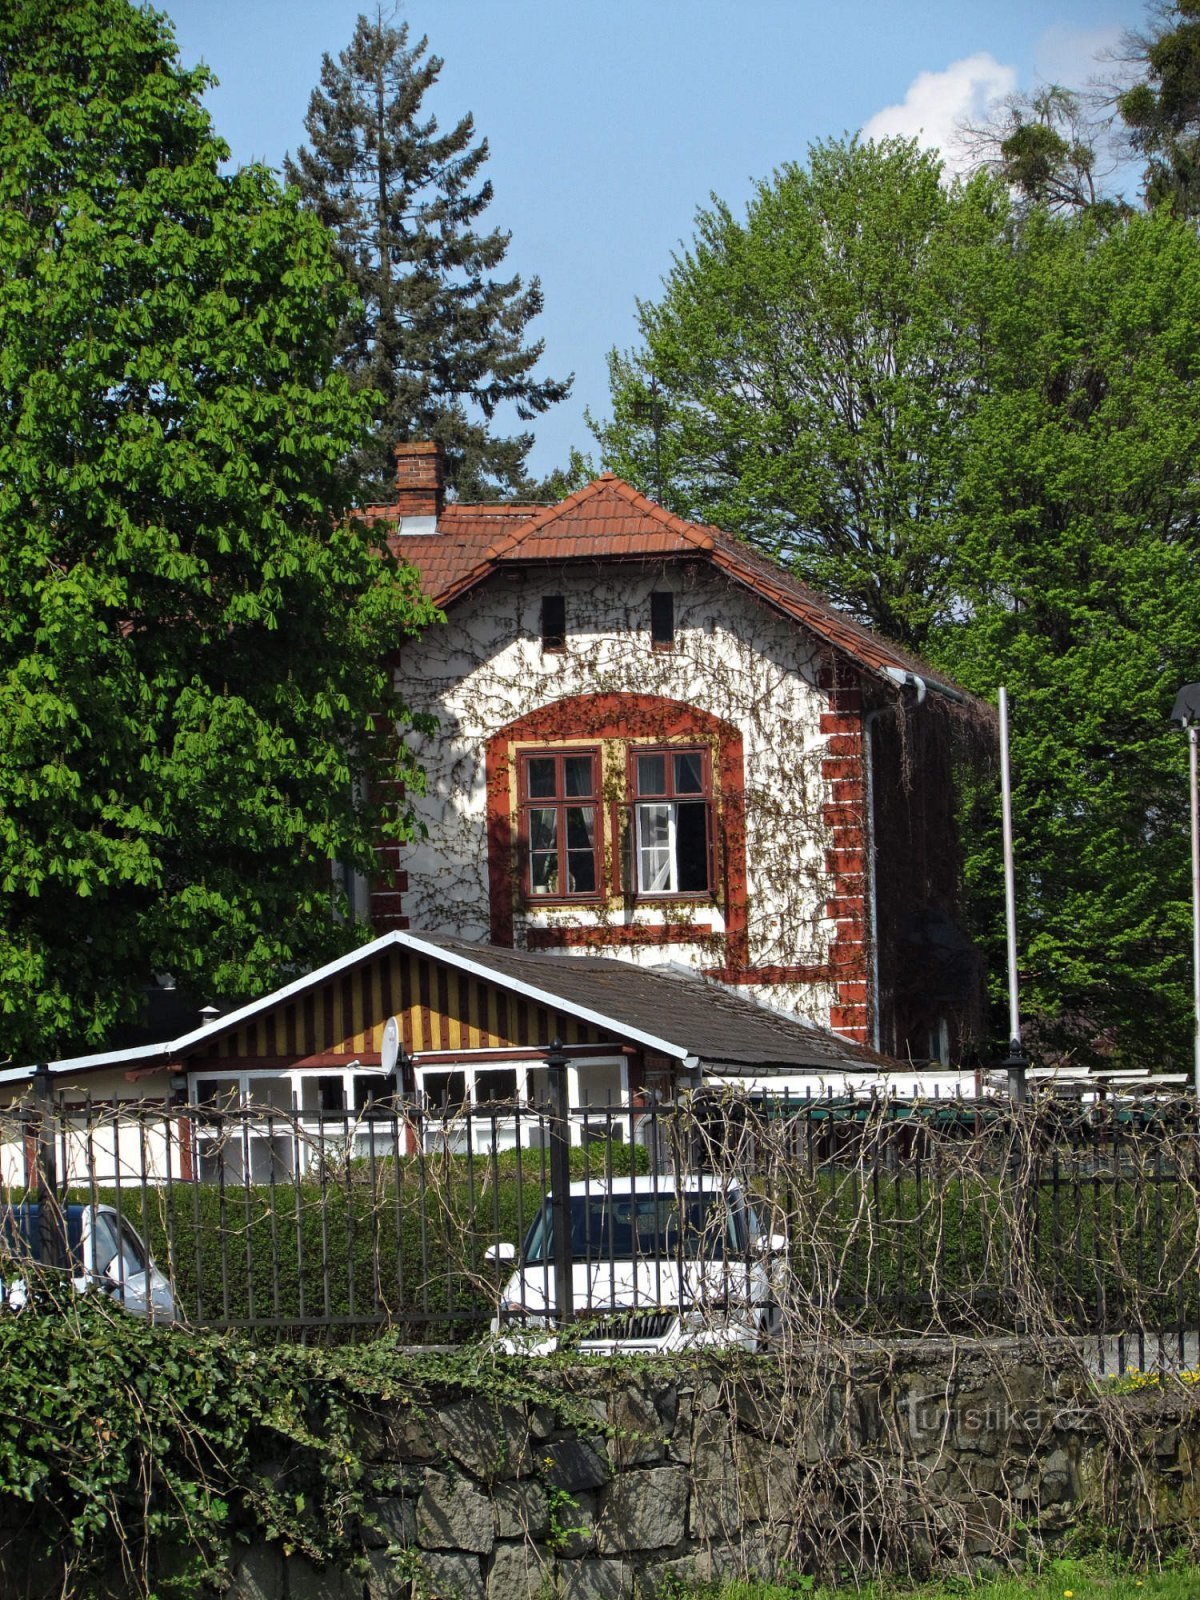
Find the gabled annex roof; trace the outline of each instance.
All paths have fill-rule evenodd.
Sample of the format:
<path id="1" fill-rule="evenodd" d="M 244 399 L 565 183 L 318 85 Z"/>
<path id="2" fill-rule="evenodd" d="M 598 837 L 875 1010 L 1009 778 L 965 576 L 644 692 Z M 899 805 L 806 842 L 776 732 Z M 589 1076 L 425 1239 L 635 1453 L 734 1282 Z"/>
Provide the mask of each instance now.
<path id="1" fill-rule="evenodd" d="M 605 474 L 552 507 L 446 505 L 433 533 L 389 536 L 389 548 L 420 571 L 426 592 L 441 608 L 452 604 L 505 566 L 634 560 L 695 559 L 709 562 L 732 580 L 868 671 L 897 684 L 915 680 L 954 698 L 967 698 L 953 684 L 901 648 L 859 624 L 738 539 L 717 528 L 686 521 L 662 507 L 613 474 Z M 371 520 L 386 521 L 387 507 L 369 507 Z"/>
<path id="2" fill-rule="evenodd" d="M 499 986 L 517 999 L 598 1029 L 619 1041 L 687 1065 L 824 1071 L 837 1068 L 884 1074 L 900 1065 L 839 1037 L 769 1009 L 713 981 L 681 972 L 645 968 L 611 958 L 533 953 L 394 930 L 259 999 L 163 1043 L 66 1058 L 49 1063 L 55 1077 L 123 1067 L 133 1073 L 204 1057 L 215 1041 L 371 964 L 392 946 L 464 975 Z M 21 1084 L 32 1078 L 33 1066 L 0 1071 L 0 1084 Z M 369 1026 L 380 1030 L 387 1019 L 381 1013 Z"/>

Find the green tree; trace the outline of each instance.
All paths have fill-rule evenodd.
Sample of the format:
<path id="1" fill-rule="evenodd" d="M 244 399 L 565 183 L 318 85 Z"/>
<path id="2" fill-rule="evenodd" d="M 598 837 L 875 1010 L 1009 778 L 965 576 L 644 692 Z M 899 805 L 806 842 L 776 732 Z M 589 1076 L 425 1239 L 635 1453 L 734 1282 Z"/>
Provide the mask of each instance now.
<path id="1" fill-rule="evenodd" d="M 962 463 L 963 424 L 978 390 L 980 296 L 989 286 L 987 263 L 1004 235 L 1008 206 L 1002 187 L 986 176 L 945 188 L 938 158 L 902 140 L 816 144 L 805 167 L 790 163 L 757 187 L 743 221 L 719 200 L 698 214 L 694 242 L 675 261 L 658 302 L 638 304 L 641 349 L 609 357 L 613 417 L 595 428 L 606 464 L 653 494 L 660 469 L 666 501 L 684 515 L 717 523 L 761 547 L 857 616 L 918 647 L 950 599 L 952 506 Z"/>
<path id="2" fill-rule="evenodd" d="M 0 1036 L 4 1056 L 84 1048 L 129 1014 L 151 969 L 222 995 L 254 993 L 356 937 L 331 917 L 330 857 L 368 863 L 376 825 L 402 833 L 405 813 L 388 799 L 392 780 L 419 781 L 388 736 L 394 706 L 384 653 L 430 614 L 408 574 L 372 550 L 366 531 L 345 518 L 351 488 L 345 462 L 364 437 L 366 405 L 332 369 L 334 335 L 350 296 L 324 230 L 259 167 L 222 175 L 226 154 L 200 102 L 207 74 L 182 69 L 166 19 L 120 0 L 12 0 L 0 10 L 0 748 Z"/>
<path id="3" fill-rule="evenodd" d="M 1048 84 L 1030 93 L 1017 93 L 1006 99 L 995 116 L 985 125 L 964 128 L 965 142 L 979 164 L 1010 187 L 1022 207 L 1037 206 L 1054 213 L 1072 213 L 1094 209 L 1114 217 L 1127 209 L 1121 200 L 1103 192 L 1107 175 L 1100 153 L 1104 130 L 1086 96 L 1056 84 Z"/>
<path id="4" fill-rule="evenodd" d="M 391 487 L 394 443 L 433 437 L 445 448 L 447 481 L 468 499 L 522 487 L 531 434 L 502 437 L 491 430 L 499 407 L 512 404 L 521 420 L 530 420 L 567 395 L 571 384 L 534 375 L 544 345 L 524 342 L 528 324 L 543 309 L 540 283 L 491 277 L 507 254 L 510 234 L 475 227 L 492 200 L 492 186 L 478 177 L 489 151 L 485 140 L 477 143 L 470 113 L 444 134 L 433 116 L 422 116 L 422 102 L 444 66 L 421 39 L 410 47 L 408 28 L 360 16 L 350 45 L 335 61 L 326 54 L 305 122 L 311 143 L 285 162 L 286 176 L 335 235 L 338 252 L 361 300 L 343 321 L 339 334 L 340 360 L 356 387 L 375 392 L 376 439 L 361 461 L 368 491 L 384 496 Z"/>
<path id="5" fill-rule="evenodd" d="M 1117 105 L 1135 151 L 1147 158 L 1144 180 L 1145 201 L 1152 208 L 1168 206 L 1181 216 L 1191 217 L 1200 212 L 1200 0 L 1165 0 L 1152 9 L 1156 22 L 1147 33 L 1130 35 L 1126 41 L 1126 53 L 1145 75 L 1117 97 Z"/>
<path id="6" fill-rule="evenodd" d="M 1024 999 L 1040 1047 L 1161 1068 L 1190 1061 L 1186 756 L 1182 737 L 1165 721 L 1177 687 L 1199 676 L 1200 592 L 1195 581 L 1200 519 L 1195 463 L 1200 451 L 1200 244 L 1192 227 L 1167 214 L 1136 215 L 1107 230 L 1088 218 L 1056 222 L 1034 213 L 1005 267 L 1004 314 L 991 322 L 984 392 L 970 423 L 955 538 L 955 615 L 930 641 L 931 655 L 970 688 L 991 698 L 1004 683 L 1011 694 L 1014 807 Z M 994 781 L 974 790 L 968 821 L 967 886 L 994 976 L 1004 971 L 1001 850 Z"/>

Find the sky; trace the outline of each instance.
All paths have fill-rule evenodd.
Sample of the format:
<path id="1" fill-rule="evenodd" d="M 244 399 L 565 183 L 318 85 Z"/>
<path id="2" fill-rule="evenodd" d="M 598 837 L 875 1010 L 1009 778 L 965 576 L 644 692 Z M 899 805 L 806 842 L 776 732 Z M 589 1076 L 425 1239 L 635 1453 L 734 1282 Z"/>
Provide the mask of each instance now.
<path id="1" fill-rule="evenodd" d="M 1146 20 L 1143 0 L 766 0 L 408 0 L 395 13 L 445 64 L 425 103 L 446 129 L 469 110 L 489 147 L 494 200 L 483 221 L 512 233 L 506 268 L 541 280 L 546 307 L 529 331 L 546 345 L 540 372 L 558 378 L 574 372 L 572 397 L 535 421 L 530 468 L 538 476 L 566 463 L 570 448 L 594 448 L 584 413 L 608 414 L 607 352 L 637 344 L 636 301 L 656 298 L 673 257 L 691 239 L 696 211 L 715 194 L 740 214 L 758 182 L 786 161 L 803 161 L 811 141 L 854 133 L 911 135 L 947 150 L 963 117 L 980 119 L 997 97 L 1050 80 L 1081 86 L 1099 71 L 1096 56 Z M 325 51 L 335 56 L 349 43 L 363 0 L 156 0 L 173 19 L 183 61 L 207 63 L 220 81 L 207 103 L 235 162 L 261 160 L 274 167 L 305 141 L 303 118 Z"/>

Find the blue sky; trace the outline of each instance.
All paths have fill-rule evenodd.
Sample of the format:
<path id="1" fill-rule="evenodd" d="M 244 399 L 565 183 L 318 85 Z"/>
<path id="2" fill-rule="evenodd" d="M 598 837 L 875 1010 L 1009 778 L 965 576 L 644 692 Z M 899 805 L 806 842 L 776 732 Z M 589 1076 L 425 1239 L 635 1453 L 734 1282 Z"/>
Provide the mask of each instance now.
<path id="1" fill-rule="evenodd" d="M 839 0 L 411 0 L 397 13 L 446 63 L 427 104 L 445 128 L 469 109 L 492 151 L 487 170 L 496 194 L 486 220 L 513 233 L 508 263 L 525 277 L 540 275 L 547 309 L 534 326 L 546 345 L 545 372 L 576 375 L 572 397 L 536 423 L 531 467 L 539 474 L 565 462 L 570 446 L 591 446 L 583 410 L 603 415 L 607 407 L 606 352 L 636 341 L 635 300 L 655 297 L 674 250 L 690 237 L 695 211 L 714 193 L 740 210 L 756 181 L 787 160 L 802 159 L 811 140 L 857 131 L 911 133 L 941 145 L 963 113 L 978 114 L 991 96 L 1048 79 L 1080 84 L 1096 71 L 1094 54 L 1146 19 L 1143 0 Z M 173 18 L 184 61 L 205 61 L 221 79 L 208 104 L 236 162 L 260 159 L 273 166 L 304 141 L 303 119 L 324 51 L 335 55 L 350 41 L 359 0 L 158 0 Z"/>

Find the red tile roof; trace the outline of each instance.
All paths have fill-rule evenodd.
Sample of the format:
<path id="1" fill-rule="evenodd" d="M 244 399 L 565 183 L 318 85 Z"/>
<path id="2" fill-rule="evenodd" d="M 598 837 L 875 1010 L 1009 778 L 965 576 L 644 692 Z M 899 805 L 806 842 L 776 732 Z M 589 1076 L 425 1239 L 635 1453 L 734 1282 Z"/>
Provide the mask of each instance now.
<path id="1" fill-rule="evenodd" d="M 412 535 L 394 531 L 388 538 L 389 548 L 419 570 L 425 590 L 438 605 L 445 608 L 501 567 L 509 564 L 678 558 L 704 559 L 778 611 L 790 617 L 857 664 L 874 673 L 912 672 L 930 684 L 959 695 L 953 685 L 912 655 L 853 620 L 738 539 L 714 527 L 688 522 L 667 511 L 612 474 L 605 474 L 560 503 L 551 506 L 450 504 L 443 509 L 435 533 Z M 369 522 L 388 522 L 388 506 L 371 506 L 366 510 Z"/>

